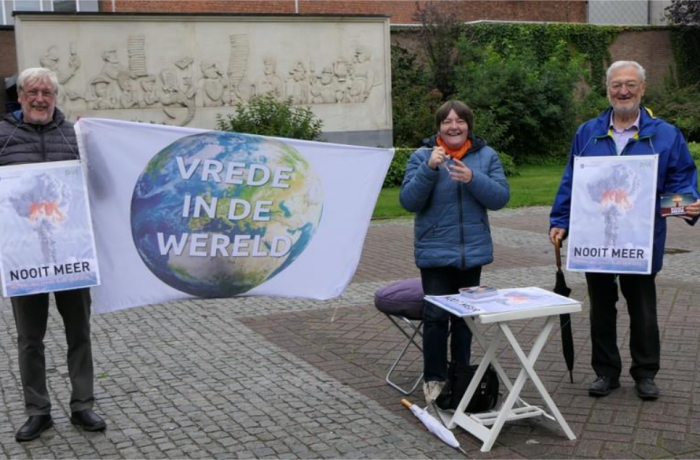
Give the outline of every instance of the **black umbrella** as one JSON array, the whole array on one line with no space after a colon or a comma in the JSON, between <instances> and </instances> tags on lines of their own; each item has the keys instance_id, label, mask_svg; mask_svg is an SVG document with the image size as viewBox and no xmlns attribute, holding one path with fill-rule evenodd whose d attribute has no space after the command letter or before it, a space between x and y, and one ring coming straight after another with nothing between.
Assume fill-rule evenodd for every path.
<instances>
[{"instance_id":1,"label":"black umbrella","mask_svg":"<svg viewBox=\"0 0 700 460\"><path fill-rule=\"evenodd\" d=\"M566 313L560 315L560 320L562 341L563 353L570 376L571 383L573 383L574 348L573 337L570 314ZM561 239L555 239L555 253L557 270L554 291L557 294L567 297L571 294L571 290L566 284L564 274L561 268L561 250L560 252L561 243Z\"/></svg>"}]
</instances>

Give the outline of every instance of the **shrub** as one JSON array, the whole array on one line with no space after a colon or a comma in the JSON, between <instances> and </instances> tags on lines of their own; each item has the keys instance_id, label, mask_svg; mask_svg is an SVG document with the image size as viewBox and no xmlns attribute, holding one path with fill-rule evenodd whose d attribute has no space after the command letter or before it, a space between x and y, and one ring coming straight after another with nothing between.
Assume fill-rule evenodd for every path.
<instances>
[{"instance_id":1,"label":"shrub","mask_svg":"<svg viewBox=\"0 0 700 460\"><path fill-rule=\"evenodd\" d=\"M519 172L517 171L517 167L513 159L510 155L503 153L498 153L499 159L503 167L504 171L506 177L510 177L519 175Z\"/></svg>"},{"instance_id":2,"label":"shrub","mask_svg":"<svg viewBox=\"0 0 700 460\"><path fill-rule=\"evenodd\" d=\"M393 135L394 145L413 146L417 147L421 145L421 140L435 132L434 113L441 103L442 96L440 92L431 88L429 74L415 61L417 57L398 45L393 45L391 54L392 64L392 100L393 122Z\"/></svg>"},{"instance_id":3,"label":"shrub","mask_svg":"<svg viewBox=\"0 0 700 460\"><path fill-rule=\"evenodd\" d=\"M508 47L499 55L490 44L485 47L473 46L469 39L463 38L458 45L465 59L456 70L458 92L456 96L469 104L477 117L491 121L491 128L505 129L500 136L482 132L478 121L475 121L475 132L481 133L496 150L508 152L517 163L525 163L532 159L538 162L554 162L566 156L575 128L576 107L574 97L574 89L585 74L582 57L569 57L565 42L560 42L553 54L540 62L531 50L523 45Z\"/></svg>"},{"instance_id":4,"label":"shrub","mask_svg":"<svg viewBox=\"0 0 700 460\"><path fill-rule=\"evenodd\" d=\"M650 92L645 101L645 105L652 109L655 116L662 118L680 129L684 134L687 140L696 142L700 142L700 83L695 85L691 85L679 88L675 88L673 84L667 84L661 91Z\"/></svg>"},{"instance_id":5,"label":"shrub","mask_svg":"<svg viewBox=\"0 0 700 460\"><path fill-rule=\"evenodd\" d=\"M695 142L691 142L688 144L691 155L695 161L700 161L700 143Z\"/></svg>"},{"instance_id":6,"label":"shrub","mask_svg":"<svg viewBox=\"0 0 700 460\"><path fill-rule=\"evenodd\" d=\"M384 182L383 187L395 187L401 185L404 177L408 160L415 149L411 148L396 148L394 158L393 156L392 162Z\"/></svg>"},{"instance_id":7,"label":"shrub","mask_svg":"<svg viewBox=\"0 0 700 460\"><path fill-rule=\"evenodd\" d=\"M236 114L217 115L217 129L224 131L307 140L319 140L322 133L322 121L316 117L309 107L293 106L291 98L280 102L271 93L259 96L255 96L250 99L247 104L241 103L236 104Z\"/></svg>"}]
</instances>

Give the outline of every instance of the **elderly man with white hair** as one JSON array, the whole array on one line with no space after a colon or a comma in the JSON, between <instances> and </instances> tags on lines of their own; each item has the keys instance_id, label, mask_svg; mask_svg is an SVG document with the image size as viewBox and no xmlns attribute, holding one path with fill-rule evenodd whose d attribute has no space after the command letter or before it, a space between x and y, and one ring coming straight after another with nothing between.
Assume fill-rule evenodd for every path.
<instances>
[{"instance_id":1,"label":"elderly man with white hair","mask_svg":"<svg viewBox=\"0 0 700 460\"><path fill-rule=\"evenodd\" d=\"M571 154L550 214L550 240L555 244L566 238L569 226L573 175L573 158L579 156L658 155L658 176L651 274L586 273L590 306L590 317L592 348L592 366L598 378L589 386L589 395L596 397L606 396L613 390L620 387L619 379L622 365L617 343L617 315L618 285L627 302L627 307L630 318L630 348L632 363L629 371L635 382L635 389L641 400L656 400L660 393L654 380L660 368L660 344L657 314L655 277L662 267L666 233L666 220L660 214L659 196L663 193L691 193L697 201L686 207L688 224L694 225L700 214L700 195L698 191L697 170L685 140L679 129L661 119L655 118L650 110L640 104L646 89L646 74L644 68L635 61L617 61L610 66L606 73L607 94L611 106L597 118L590 120L579 127L572 144Z\"/></svg>"},{"instance_id":2,"label":"elderly man with white hair","mask_svg":"<svg viewBox=\"0 0 700 460\"><path fill-rule=\"evenodd\" d=\"M17 84L21 110L7 114L0 123L0 167L17 164L72 160L79 158L76 136L73 126L55 106L59 83L54 71L43 68L29 68L20 73ZM11 300L18 336L18 357L26 411L29 417L25 424L16 432L15 439L20 442L36 439L54 424L51 415L51 403L46 383L46 371L43 339L47 330L49 298L47 293L14 297ZM89 288L54 292L57 308L63 320L68 348L67 362L72 390L70 405L72 423L88 431L103 431L106 427L105 421L93 411L94 397L93 389L94 377L90 333L90 312L91 301Z\"/></svg>"}]
</instances>

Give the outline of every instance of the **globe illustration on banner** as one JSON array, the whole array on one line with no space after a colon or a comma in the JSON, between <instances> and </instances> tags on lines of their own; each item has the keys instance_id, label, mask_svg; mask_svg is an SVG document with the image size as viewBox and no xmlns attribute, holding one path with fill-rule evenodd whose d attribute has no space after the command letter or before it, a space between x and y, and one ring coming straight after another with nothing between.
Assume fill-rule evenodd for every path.
<instances>
[{"instance_id":1,"label":"globe illustration on banner","mask_svg":"<svg viewBox=\"0 0 700 460\"><path fill-rule=\"evenodd\" d=\"M238 134L212 131L181 138L157 153L149 162L135 185L131 205L131 226L134 243L144 263L160 280L175 289L199 297L229 297L247 292L285 270L309 245L320 223L323 206L323 193L320 179L303 156L292 146L280 140Z\"/></svg>"}]
</instances>

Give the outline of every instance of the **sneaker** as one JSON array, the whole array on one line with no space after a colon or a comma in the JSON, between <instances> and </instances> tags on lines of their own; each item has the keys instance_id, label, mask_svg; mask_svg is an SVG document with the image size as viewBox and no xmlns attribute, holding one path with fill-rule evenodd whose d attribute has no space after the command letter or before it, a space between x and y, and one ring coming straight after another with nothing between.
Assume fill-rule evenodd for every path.
<instances>
[{"instance_id":1,"label":"sneaker","mask_svg":"<svg viewBox=\"0 0 700 460\"><path fill-rule=\"evenodd\" d=\"M423 383L423 390L425 398L426 405L429 405L437 399L441 392L445 384L445 381L430 381Z\"/></svg>"}]
</instances>

